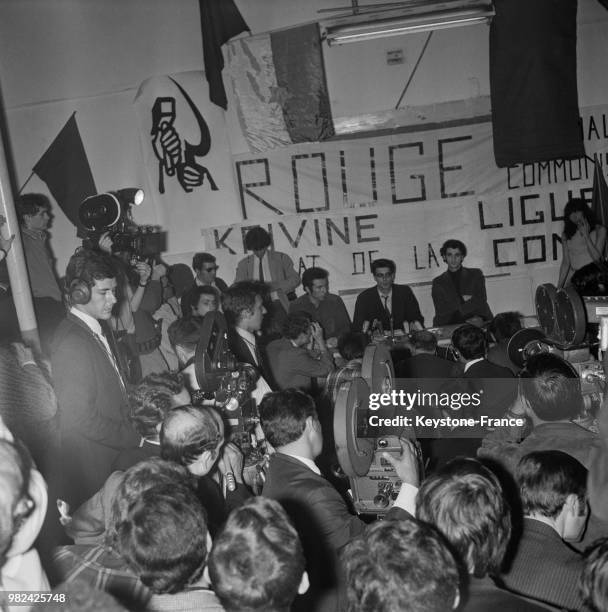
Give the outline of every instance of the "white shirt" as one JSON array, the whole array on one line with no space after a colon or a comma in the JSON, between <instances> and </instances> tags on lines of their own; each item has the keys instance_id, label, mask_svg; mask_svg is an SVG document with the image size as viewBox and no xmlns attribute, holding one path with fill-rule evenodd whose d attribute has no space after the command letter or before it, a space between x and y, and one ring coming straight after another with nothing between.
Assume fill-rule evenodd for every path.
<instances>
[{"instance_id":1,"label":"white shirt","mask_svg":"<svg viewBox=\"0 0 608 612\"><path fill-rule=\"evenodd\" d=\"M282 453L295 459L301 462L318 475L322 475L317 465L311 460L307 458L294 454L285 451L281 451Z\"/></svg>"},{"instance_id":2,"label":"white shirt","mask_svg":"<svg viewBox=\"0 0 608 612\"><path fill-rule=\"evenodd\" d=\"M255 363L259 366L256 350L257 345L255 336L252 332L236 327L235 330L239 336L243 339L251 354ZM255 388L252 392L252 396L255 400L258 406L266 394L272 392L272 390L263 376L260 376L256 384Z\"/></svg>"},{"instance_id":3,"label":"white shirt","mask_svg":"<svg viewBox=\"0 0 608 612\"><path fill-rule=\"evenodd\" d=\"M124 388L125 385L115 357L110 347L107 339L98 320L73 306L70 309L70 313L84 322L97 338L105 349L108 356Z\"/></svg>"},{"instance_id":4,"label":"white shirt","mask_svg":"<svg viewBox=\"0 0 608 612\"><path fill-rule=\"evenodd\" d=\"M418 490L415 486L405 482L403 482L398 496L393 505L393 506L398 507L408 512L413 516L415 516L415 501ZM282 450L281 453L291 457L301 462L318 475L322 475L317 465L310 459L294 454Z\"/></svg>"},{"instance_id":5,"label":"white shirt","mask_svg":"<svg viewBox=\"0 0 608 612\"><path fill-rule=\"evenodd\" d=\"M391 289L389 293L385 294L381 293L379 287L378 289L378 293L380 297L381 304L384 306L386 305L386 309L387 309L390 314L392 314L392 286ZM385 298L387 298L386 300L386 304L385 303Z\"/></svg>"},{"instance_id":6,"label":"white shirt","mask_svg":"<svg viewBox=\"0 0 608 612\"><path fill-rule=\"evenodd\" d=\"M270 272L269 263L268 251L267 249L261 260L262 262L262 267L264 278L264 282L270 284L273 280ZM259 275L259 258L255 255L253 255L254 259L253 272L253 280L260 280ZM270 296L271 300L275 301L279 299L277 291L271 291Z\"/></svg>"},{"instance_id":7,"label":"white shirt","mask_svg":"<svg viewBox=\"0 0 608 612\"><path fill-rule=\"evenodd\" d=\"M470 361L465 364L464 367L464 372L466 373L467 370L473 365L478 362L483 361L484 358L482 357L483 358L478 358Z\"/></svg>"}]
</instances>

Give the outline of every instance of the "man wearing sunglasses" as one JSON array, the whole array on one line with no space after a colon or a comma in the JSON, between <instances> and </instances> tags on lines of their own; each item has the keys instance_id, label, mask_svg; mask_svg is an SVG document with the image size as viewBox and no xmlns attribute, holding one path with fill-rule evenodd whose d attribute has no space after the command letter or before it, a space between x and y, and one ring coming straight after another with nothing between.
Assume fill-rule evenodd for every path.
<instances>
[{"instance_id":1,"label":"man wearing sunglasses","mask_svg":"<svg viewBox=\"0 0 608 612\"><path fill-rule=\"evenodd\" d=\"M224 280L216 276L219 267L216 262L216 258L209 253L200 252L195 254L193 258L192 267L195 273L195 286L211 286L218 290L221 294L227 290L227 285Z\"/></svg>"},{"instance_id":2,"label":"man wearing sunglasses","mask_svg":"<svg viewBox=\"0 0 608 612\"><path fill-rule=\"evenodd\" d=\"M371 270L377 285L365 290L357 296L355 308L353 326L353 330L366 332L373 327L376 320L380 323L384 331L391 330L402 330L406 332L424 328L424 319L421 313L417 299L409 286L394 283L396 271L396 265L394 261L387 259L377 259L371 263Z\"/></svg>"}]
</instances>

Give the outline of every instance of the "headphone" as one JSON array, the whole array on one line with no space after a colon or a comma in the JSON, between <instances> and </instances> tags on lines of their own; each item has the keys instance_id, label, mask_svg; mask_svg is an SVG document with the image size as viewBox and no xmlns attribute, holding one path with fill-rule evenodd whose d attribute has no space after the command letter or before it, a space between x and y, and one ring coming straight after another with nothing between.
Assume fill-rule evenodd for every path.
<instances>
[{"instance_id":1,"label":"headphone","mask_svg":"<svg viewBox=\"0 0 608 612\"><path fill-rule=\"evenodd\" d=\"M71 282L68 288L68 297L70 304L85 305L91 300L91 287L87 282L80 278L74 278Z\"/></svg>"}]
</instances>

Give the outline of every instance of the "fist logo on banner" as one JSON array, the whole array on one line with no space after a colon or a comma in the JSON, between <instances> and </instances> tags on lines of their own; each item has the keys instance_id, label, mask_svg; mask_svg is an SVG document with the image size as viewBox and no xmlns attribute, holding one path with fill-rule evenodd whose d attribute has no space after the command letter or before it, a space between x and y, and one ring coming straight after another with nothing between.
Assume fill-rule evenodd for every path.
<instances>
[{"instance_id":1,"label":"fist logo on banner","mask_svg":"<svg viewBox=\"0 0 608 612\"><path fill-rule=\"evenodd\" d=\"M207 178L212 191L217 191L218 187L207 168L197 163L196 158L204 157L209 153L211 146L211 138L209 129L201 113L188 94L174 79L170 79L178 89L192 112L200 131L200 140L199 144L193 144L182 138L175 128L176 112L176 102L174 97L164 96L156 98L152 108L152 121L151 140L154 153L158 161L158 189L162 195L165 191L165 176L170 177L176 176L179 183L185 192L192 192L194 188L201 186Z\"/></svg>"}]
</instances>

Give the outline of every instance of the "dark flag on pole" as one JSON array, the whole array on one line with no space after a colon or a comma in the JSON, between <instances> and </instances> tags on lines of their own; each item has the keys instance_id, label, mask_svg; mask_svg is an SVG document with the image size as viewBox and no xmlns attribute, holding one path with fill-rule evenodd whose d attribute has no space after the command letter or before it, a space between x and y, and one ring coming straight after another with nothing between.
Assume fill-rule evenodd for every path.
<instances>
[{"instance_id":1,"label":"dark flag on pole","mask_svg":"<svg viewBox=\"0 0 608 612\"><path fill-rule=\"evenodd\" d=\"M45 182L54 198L67 217L78 229L78 235L81 236L82 227L79 221L78 214L79 206L84 199L97 193L90 167L79 132L74 113L70 118L52 143L34 167L33 171Z\"/></svg>"},{"instance_id":2,"label":"dark flag on pole","mask_svg":"<svg viewBox=\"0 0 608 612\"><path fill-rule=\"evenodd\" d=\"M222 77L222 71L224 67L224 61L221 46L233 37L244 31L250 31L233 0L199 0L204 60L205 75L209 85L210 101L227 110L227 99Z\"/></svg>"},{"instance_id":3,"label":"dark flag on pole","mask_svg":"<svg viewBox=\"0 0 608 612\"><path fill-rule=\"evenodd\" d=\"M594 165L595 163L593 183L593 188L591 208L593 212L594 212L599 223L605 227L608 227L608 186L605 179L602 168L596 154Z\"/></svg>"}]
</instances>

